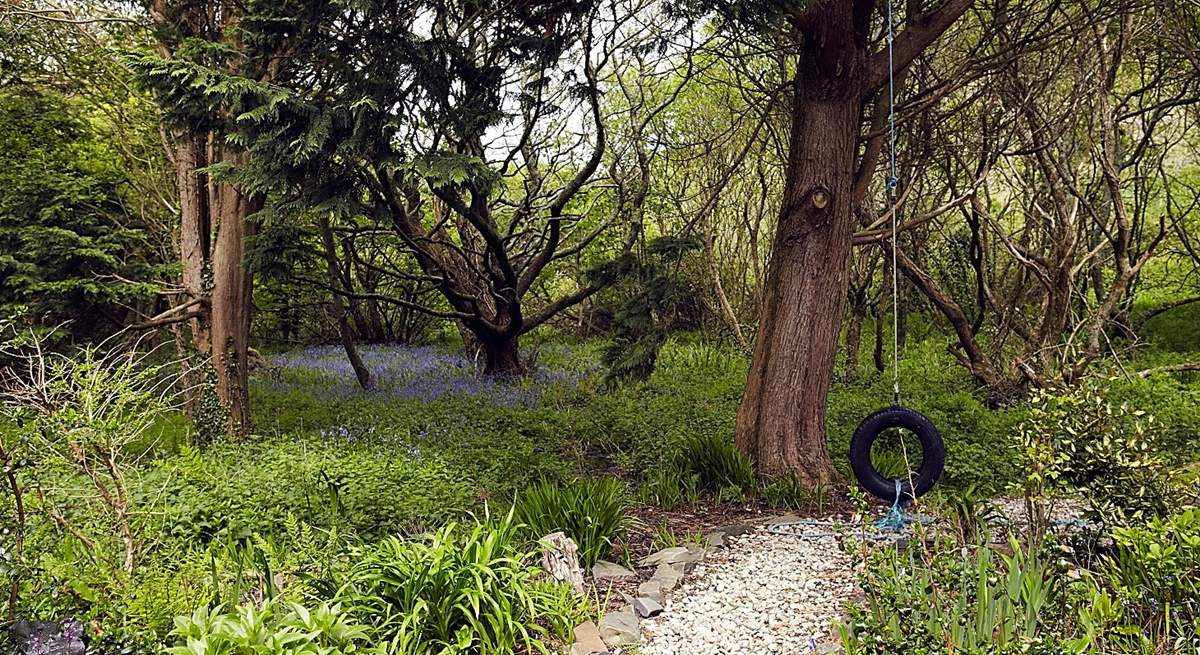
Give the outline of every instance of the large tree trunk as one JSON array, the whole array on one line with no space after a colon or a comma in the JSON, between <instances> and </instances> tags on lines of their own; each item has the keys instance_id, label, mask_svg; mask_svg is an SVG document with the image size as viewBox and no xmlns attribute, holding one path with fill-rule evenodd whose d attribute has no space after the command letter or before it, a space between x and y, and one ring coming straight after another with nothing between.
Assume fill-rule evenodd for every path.
<instances>
[{"instance_id":1,"label":"large tree trunk","mask_svg":"<svg viewBox=\"0 0 1200 655\"><path fill-rule=\"evenodd\" d=\"M226 412L226 434L235 437L245 436L250 430L250 408L248 388L248 356L251 315L252 274L244 265L246 239L253 231L248 217L262 207L262 198L248 196L231 186L223 184L217 188L218 208L218 232L212 260L212 361L217 377L217 392Z\"/></svg>"},{"instance_id":2,"label":"large tree trunk","mask_svg":"<svg viewBox=\"0 0 1200 655\"><path fill-rule=\"evenodd\" d=\"M181 135L180 142L175 151L176 179L180 201L181 218L180 231L180 254L182 262L182 285L186 296L185 300L206 303L207 297L204 281L211 254L211 225L206 176L196 171L208 165L202 144L195 138ZM195 346L202 352L207 352L211 337L207 307L202 307L190 321Z\"/></svg>"},{"instance_id":3,"label":"large tree trunk","mask_svg":"<svg viewBox=\"0 0 1200 655\"><path fill-rule=\"evenodd\" d=\"M493 375L508 375L521 373L523 368L519 353L518 341L516 337L509 338L480 336L480 342L485 358L485 373Z\"/></svg>"},{"instance_id":4,"label":"large tree trunk","mask_svg":"<svg viewBox=\"0 0 1200 655\"><path fill-rule=\"evenodd\" d=\"M965 11L971 0L947 0L925 14L906 16L904 29L897 35L895 49L866 56L871 15L878 8L873 0L809 3L793 19L799 50L794 85L787 180L765 287L758 337L736 426L737 446L754 460L760 475L793 473L806 484L829 482L837 477L826 448L824 424L825 404L831 379L848 284L848 260L851 248L854 163L863 99L887 83L889 70L902 70Z\"/></svg>"},{"instance_id":5,"label":"large tree trunk","mask_svg":"<svg viewBox=\"0 0 1200 655\"><path fill-rule=\"evenodd\" d=\"M841 54L805 52L800 56L787 176L789 183L785 192L766 281L757 341L736 425L736 445L754 461L761 475L795 474L805 484L827 483L838 477L827 452L825 433L825 404L832 377L844 304L848 289L848 259L851 247L852 220L851 181L860 108L856 88L851 81L857 57L850 45ZM832 56L839 64L823 60Z\"/></svg>"}]
</instances>

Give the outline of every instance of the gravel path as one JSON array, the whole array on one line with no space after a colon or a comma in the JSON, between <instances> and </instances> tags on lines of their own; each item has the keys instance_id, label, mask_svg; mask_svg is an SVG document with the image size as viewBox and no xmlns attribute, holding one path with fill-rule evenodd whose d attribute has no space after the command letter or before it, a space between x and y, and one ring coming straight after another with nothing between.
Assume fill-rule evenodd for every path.
<instances>
[{"instance_id":1,"label":"gravel path","mask_svg":"<svg viewBox=\"0 0 1200 655\"><path fill-rule=\"evenodd\" d=\"M661 616L645 620L641 625L645 638L639 652L649 655L729 655L745 653L802 654L827 651L819 646L835 642L831 625L840 616L842 603L857 592L849 562L833 538L804 539L768 534L763 526L749 533L727 539L728 547L717 552L697 568L681 588L672 593Z\"/></svg>"}]
</instances>

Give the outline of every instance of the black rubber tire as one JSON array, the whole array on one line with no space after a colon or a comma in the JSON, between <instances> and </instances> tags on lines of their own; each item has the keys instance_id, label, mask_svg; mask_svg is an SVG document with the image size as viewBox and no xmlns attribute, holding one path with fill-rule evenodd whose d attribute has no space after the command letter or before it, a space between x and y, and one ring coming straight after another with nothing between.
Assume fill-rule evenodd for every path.
<instances>
[{"instance_id":1,"label":"black rubber tire","mask_svg":"<svg viewBox=\"0 0 1200 655\"><path fill-rule=\"evenodd\" d=\"M901 480L901 492L905 498L912 499L923 495L931 490L943 473L945 458L944 443L938 430L927 417L909 408L895 405L877 411L865 418L857 427L850 443L850 464L856 478L862 488L873 495L890 502L896 500L896 480L880 474L871 461L872 444L888 428L900 428L915 434L920 442L922 453L922 463L910 480Z\"/></svg>"}]
</instances>

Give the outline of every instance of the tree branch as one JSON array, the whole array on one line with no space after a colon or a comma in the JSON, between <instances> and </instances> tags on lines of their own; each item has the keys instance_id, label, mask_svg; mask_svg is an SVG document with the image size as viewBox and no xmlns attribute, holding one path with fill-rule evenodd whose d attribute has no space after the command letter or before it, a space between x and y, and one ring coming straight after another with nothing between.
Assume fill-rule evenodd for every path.
<instances>
[{"instance_id":1,"label":"tree branch","mask_svg":"<svg viewBox=\"0 0 1200 655\"><path fill-rule=\"evenodd\" d=\"M940 37L972 4L974 0L945 0L942 5L907 22L907 26L894 39L892 58L893 69L897 72L903 71L930 45ZM872 54L868 62L867 75L861 92L864 97L874 94L887 82L889 73L889 60L887 48Z\"/></svg>"}]
</instances>

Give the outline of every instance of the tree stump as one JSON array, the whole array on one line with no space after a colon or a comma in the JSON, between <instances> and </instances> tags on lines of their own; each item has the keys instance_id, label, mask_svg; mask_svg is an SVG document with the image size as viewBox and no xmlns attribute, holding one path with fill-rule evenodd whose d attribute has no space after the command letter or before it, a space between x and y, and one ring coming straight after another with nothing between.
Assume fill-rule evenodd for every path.
<instances>
[{"instance_id":1,"label":"tree stump","mask_svg":"<svg viewBox=\"0 0 1200 655\"><path fill-rule=\"evenodd\" d=\"M582 569L578 557L578 547L572 539L560 531L549 534L540 540L544 547L542 558L542 566L556 581L570 583L576 592L583 593L584 589L584 581Z\"/></svg>"}]
</instances>

